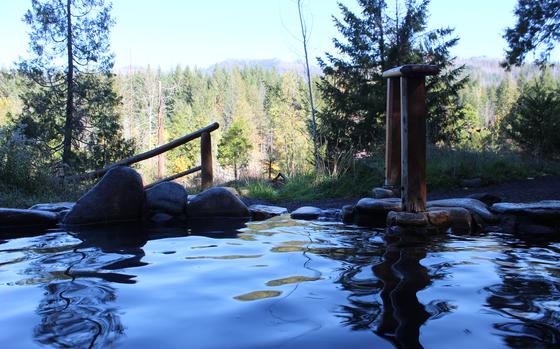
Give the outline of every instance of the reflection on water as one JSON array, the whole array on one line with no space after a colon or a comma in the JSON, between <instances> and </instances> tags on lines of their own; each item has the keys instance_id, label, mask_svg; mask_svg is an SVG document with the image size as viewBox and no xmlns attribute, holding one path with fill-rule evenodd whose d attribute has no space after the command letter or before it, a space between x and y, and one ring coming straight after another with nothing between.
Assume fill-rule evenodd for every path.
<instances>
[{"instance_id":1,"label":"reflection on water","mask_svg":"<svg viewBox=\"0 0 560 349\"><path fill-rule=\"evenodd\" d=\"M425 240L411 237L385 239L383 231L353 228L330 223L309 223L278 217L265 222L216 221L196 222L187 227L174 228L118 227L73 231L50 231L41 235L1 234L0 249L0 308L8 310L0 313L0 342L2 346L23 348L41 346L65 348L146 347L184 347L184 343L195 343L201 348L347 347L358 348L446 348L452 343L454 347L553 348L560 346L560 242L519 241L507 235L491 234L476 236L443 236Z\"/></svg>"}]
</instances>

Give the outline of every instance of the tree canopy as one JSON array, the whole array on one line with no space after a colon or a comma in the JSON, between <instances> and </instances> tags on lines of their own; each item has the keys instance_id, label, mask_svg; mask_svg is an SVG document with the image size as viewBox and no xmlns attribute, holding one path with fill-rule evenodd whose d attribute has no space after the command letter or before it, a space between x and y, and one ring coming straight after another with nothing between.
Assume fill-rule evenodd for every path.
<instances>
[{"instance_id":1,"label":"tree canopy","mask_svg":"<svg viewBox=\"0 0 560 349\"><path fill-rule=\"evenodd\" d=\"M467 80L462 75L463 66L455 67L449 49L457 43L458 39L452 36L453 30L448 28L426 31L429 0L419 1L409 0L404 3L404 9L399 8L398 3L394 13L388 12L386 0L357 0L361 10L359 14L352 13L344 4L338 4L342 15L341 19L335 18L335 24L344 40L332 39L339 55L327 53L325 60L319 59L319 63L323 71L320 88L325 105L318 115L319 123L319 134L324 145L327 161L332 163L336 154L350 151L355 153L364 151L369 152L383 143L384 117L386 94L386 83L381 75L383 71L400 65L419 63L436 65L440 68L441 74L427 79L428 133L429 140L433 143L437 142L450 143L457 138L461 119L465 117L457 95Z\"/></svg>"},{"instance_id":2,"label":"tree canopy","mask_svg":"<svg viewBox=\"0 0 560 349\"><path fill-rule=\"evenodd\" d=\"M501 64L508 69L513 65L521 65L525 60L527 54L541 49L540 58L536 61L541 64L547 61L550 53L560 39L560 0L519 0L515 10L515 15L517 18L517 23L512 27L506 30L504 37L507 41L509 46L506 50L506 54L505 61Z\"/></svg>"}]
</instances>

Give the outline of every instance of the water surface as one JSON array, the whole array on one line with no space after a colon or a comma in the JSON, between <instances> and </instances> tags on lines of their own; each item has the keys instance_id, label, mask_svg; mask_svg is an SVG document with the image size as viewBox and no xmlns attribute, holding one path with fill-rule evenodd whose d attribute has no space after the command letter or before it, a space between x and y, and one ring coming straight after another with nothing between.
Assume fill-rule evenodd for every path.
<instances>
[{"instance_id":1,"label":"water surface","mask_svg":"<svg viewBox=\"0 0 560 349\"><path fill-rule=\"evenodd\" d=\"M414 238L386 241L382 230L360 229L332 223L294 221L283 215L264 222L200 222L184 228L116 227L77 231L53 230L30 236L2 233L0 241L0 347L5 348L33 348L37 347L74 348L298 348L448 348L452 342L454 348L560 348L560 241L523 241L504 234L486 234L478 236L442 236L425 241Z\"/></svg>"}]
</instances>

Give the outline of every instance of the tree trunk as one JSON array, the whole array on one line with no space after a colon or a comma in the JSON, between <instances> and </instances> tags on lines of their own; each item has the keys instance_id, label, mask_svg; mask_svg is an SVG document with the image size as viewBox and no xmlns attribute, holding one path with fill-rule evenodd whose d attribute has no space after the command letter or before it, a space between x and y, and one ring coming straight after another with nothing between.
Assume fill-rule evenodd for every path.
<instances>
[{"instance_id":1,"label":"tree trunk","mask_svg":"<svg viewBox=\"0 0 560 349\"><path fill-rule=\"evenodd\" d=\"M163 101L161 85L161 81L158 79L158 133L157 131L158 137L158 147L164 144L164 131L163 108ZM158 165L158 179L161 179L165 177L165 154L163 153L158 155L157 161Z\"/></svg>"},{"instance_id":2,"label":"tree trunk","mask_svg":"<svg viewBox=\"0 0 560 349\"><path fill-rule=\"evenodd\" d=\"M73 45L71 9L71 0L67 0L67 49L68 67L66 77L67 92L66 101L66 117L64 129L63 150L62 162L66 165L70 165L69 162L71 155L72 137L74 102L74 73L73 50L72 43ZM65 168L64 172L67 172L67 168Z\"/></svg>"},{"instance_id":3,"label":"tree trunk","mask_svg":"<svg viewBox=\"0 0 560 349\"><path fill-rule=\"evenodd\" d=\"M314 150L314 163L316 172L318 168L318 151L316 129L316 121L314 104L313 100L312 87L308 57L307 46L307 35L304 21L303 21L301 5L302 0L298 0L298 10L301 30L302 32L302 37L305 59L307 80L309 93L309 99L311 108L312 120L312 131Z\"/></svg>"}]
</instances>

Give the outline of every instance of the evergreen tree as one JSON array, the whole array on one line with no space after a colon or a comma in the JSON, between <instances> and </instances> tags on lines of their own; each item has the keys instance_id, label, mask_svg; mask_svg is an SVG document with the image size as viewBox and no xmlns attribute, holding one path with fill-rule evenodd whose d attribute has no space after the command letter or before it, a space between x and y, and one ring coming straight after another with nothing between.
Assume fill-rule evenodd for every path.
<instances>
[{"instance_id":1,"label":"evergreen tree","mask_svg":"<svg viewBox=\"0 0 560 349\"><path fill-rule=\"evenodd\" d=\"M539 79L535 79L527 84L511 111L505 118L503 123L504 133L517 145L524 151L535 155L540 158L557 158L560 153L560 138L557 134L560 127L560 87L552 81L545 71Z\"/></svg>"},{"instance_id":2,"label":"evergreen tree","mask_svg":"<svg viewBox=\"0 0 560 349\"><path fill-rule=\"evenodd\" d=\"M110 14L111 4L106 4L104 0L33 0L31 8L24 16L24 22L30 26L30 49L32 57L19 63L19 69L28 79L25 91L22 96L24 106L20 121L27 126L25 130L26 136L40 140L42 145L52 153L61 155L62 163L67 167L78 169L98 167L127 155L130 151L131 145L124 141L116 108L120 101L112 89L113 77L111 71L113 63L113 55L109 53L108 31L114 22Z\"/></svg>"},{"instance_id":3,"label":"evergreen tree","mask_svg":"<svg viewBox=\"0 0 560 349\"><path fill-rule=\"evenodd\" d=\"M549 56L555 45L560 39L560 0L519 0L515 10L515 14L517 18L517 22L514 27L507 29L503 37L508 41L509 47L506 51L506 59L501 65L509 70L514 65L520 66L525 60L526 55L531 52L541 49L539 63L543 64L548 60Z\"/></svg>"},{"instance_id":4,"label":"evergreen tree","mask_svg":"<svg viewBox=\"0 0 560 349\"><path fill-rule=\"evenodd\" d=\"M345 5L339 4L343 19L335 19L335 24L345 40L332 39L340 55L326 54L326 60L318 59L324 74L320 87L322 96L326 105L318 114L319 124L319 134L325 145L327 160L331 165L337 155L343 152L370 151L383 143L384 135L386 96L386 83L381 75L383 71L400 65L419 63L436 65L442 70L439 75L427 79L428 134L430 142L452 143L459 137L458 120L464 118L458 95L466 80L462 75L463 67L453 67L453 60L448 50L457 43L458 38L450 38L453 31L447 28L426 32L429 0L417 1L409 0L404 3L404 14L397 8L394 15L388 14L386 0L358 0L361 10L360 15L352 13Z\"/></svg>"},{"instance_id":5,"label":"evergreen tree","mask_svg":"<svg viewBox=\"0 0 560 349\"><path fill-rule=\"evenodd\" d=\"M249 151L252 147L247 134L247 123L238 120L233 123L223 135L218 146L218 161L224 166L231 166L234 171L234 178L238 180L238 172L241 167L246 166L249 160Z\"/></svg>"}]
</instances>

